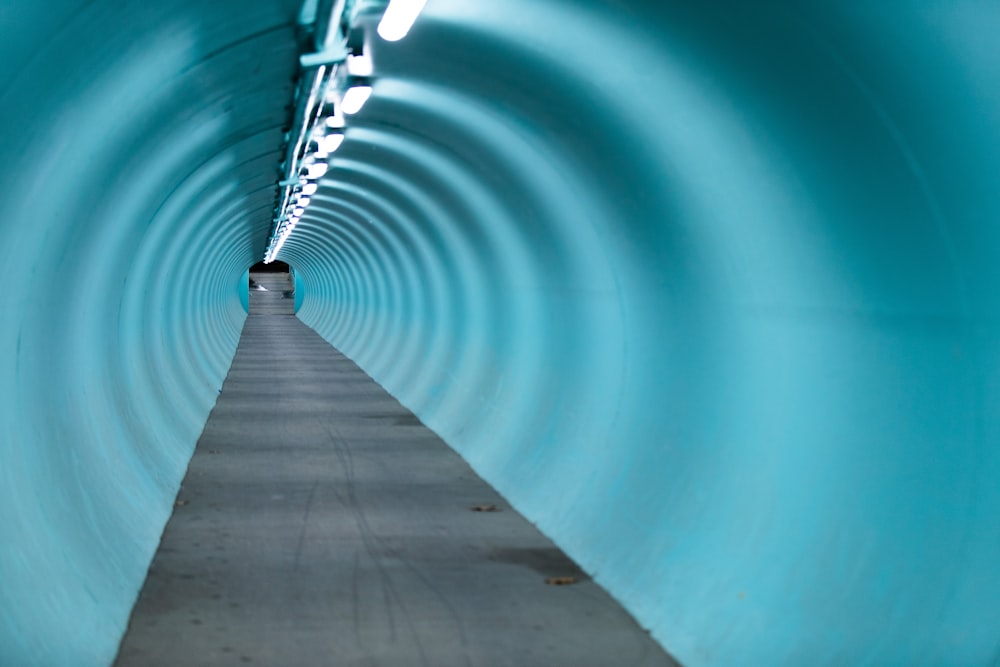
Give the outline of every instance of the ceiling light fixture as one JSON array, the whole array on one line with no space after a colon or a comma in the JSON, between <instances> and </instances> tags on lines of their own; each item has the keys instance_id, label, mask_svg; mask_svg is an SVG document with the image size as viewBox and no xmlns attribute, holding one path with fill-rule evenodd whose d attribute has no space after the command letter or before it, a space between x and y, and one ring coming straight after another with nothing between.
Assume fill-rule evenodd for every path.
<instances>
[{"instance_id":1,"label":"ceiling light fixture","mask_svg":"<svg viewBox=\"0 0 1000 667\"><path fill-rule=\"evenodd\" d=\"M358 113L362 108L372 94L372 90L371 86L365 85L350 87L344 95L341 101L340 109L344 114L351 115Z\"/></svg>"},{"instance_id":2,"label":"ceiling light fixture","mask_svg":"<svg viewBox=\"0 0 1000 667\"><path fill-rule=\"evenodd\" d=\"M426 0L391 0L377 28L378 34L386 41L395 42L406 36L426 3Z\"/></svg>"},{"instance_id":3,"label":"ceiling light fixture","mask_svg":"<svg viewBox=\"0 0 1000 667\"><path fill-rule=\"evenodd\" d=\"M325 175L328 169L328 164L321 162L310 164L305 178L311 180L315 180L320 178Z\"/></svg>"},{"instance_id":4,"label":"ceiling light fixture","mask_svg":"<svg viewBox=\"0 0 1000 667\"><path fill-rule=\"evenodd\" d=\"M326 127L335 129L338 128L343 128L346 123L342 113L338 107L337 111L326 119Z\"/></svg>"},{"instance_id":5,"label":"ceiling light fixture","mask_svg":"<svg viewBox=\"0 0 1000 667\"><path fill-rule=\"evenodd\" d=\"M347 116L359 113L373 94L374 63L362 46L369 43L373 26L354 4L366 6L367 0L330 0L319 3L312 12L316 28L313 52L302 55L299 60L304 73L297 86L294 103L297 110L292 128L286 134L286 156L281 168L284 178L278 182L279 190L274 211L275 218L264 258L265 263L273 261L318 189L318 181L326 176L329 169L328 156L343 145ZM378 29L384 39L395 41L407 33L426 4L426 0L373 0L376 6L385 7Z\"/></svg>"},{"instance_id":6,"label":"ceiling light fixture","mask_svg":"<svg viewBox=\"0 0 1000 667\"><path fill-rule=\"evenodd\" d=\"M331 153L336 151L342 143L344 139L344 134L339 133L336 133L325 136L319 143L320 150L324 152Z\"/></svg>"}]
</instances>

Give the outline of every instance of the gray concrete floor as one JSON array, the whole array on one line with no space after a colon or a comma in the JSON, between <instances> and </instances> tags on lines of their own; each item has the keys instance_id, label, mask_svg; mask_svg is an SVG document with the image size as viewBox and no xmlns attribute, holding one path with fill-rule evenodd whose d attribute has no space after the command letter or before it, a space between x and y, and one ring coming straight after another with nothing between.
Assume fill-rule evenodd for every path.
<instances>
[{"instance_id":1,"label":"gray concrete floor","mask_svg":"<svg viewBox=\"0 0 1000 667\"><path fill-rule=\"evenodd\" d=\"M287 275L254 274L269 292L251 292L251 310L233 364L200 440L130 622L116 664L122 666L273 665L395 667L667 666L677 664L596 584L487 485L453 451L357 367L292 315ZM545 584L549 577L574 577L578 583L561 586ZM499 512L470 511L471 506L495 505Z\"/></svg>"}]
</instances>

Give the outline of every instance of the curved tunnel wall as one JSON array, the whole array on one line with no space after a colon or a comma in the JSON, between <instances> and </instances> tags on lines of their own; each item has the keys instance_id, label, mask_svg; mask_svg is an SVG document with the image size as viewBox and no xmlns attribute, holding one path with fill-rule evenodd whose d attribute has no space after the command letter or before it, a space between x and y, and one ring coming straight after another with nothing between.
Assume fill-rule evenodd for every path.
<instances>
[{"instance_id":1,"label":"curved tunnel wall","mask_svg":"<svg viewBox=\"0 0 1000 667\"><path fill-rule=\"evenodd\" d=\"M996 664L996 600L1000 595L1000 480L995 273L998 157L995 30L1000 17L982 3L884 1L862 9L834 3L719 4L525 0L491 3L431 0L410 36L395 45L373 41L376 93L351 126L313 202L278 257L295 268L299 315L417 413L600 581L685 665ZM244 318L240 282L266 243L295 64L294 3L173 2L146 7L66 2L5 10L0 81L4 126L0 313L0 664L103 664L112 656L192 448L227 368Z\"/></svg>"},{"instance_id":2,"label":"curved tunnel wall","mask_svg":"<svg viewBox=\"0 0 1000 667\"><path fill-rule=\"evenodd\" d=\"M995 174L999 153L990 127L998 113L990 16L973 3L886 3L854 10L836 4L693 7L694 3L543 2L475 3L431 1L412 34L399 44L375 43L375 97L354 121L312 204L280 256L296 266L306 291L298 314L402 400L595 576L685 665L995 664L998 654L995 599L1000 587L997 405Z\"/></svg>"},{"instance_id":3,"label":"curved tunnel wall","mask_svg":"<svg viewBox=\"0 0 1000 667\"><path fill-rule=\"evenodd\" d=\"M196 441L226 373L246 315L240 303L240 282L247 268L260 258L268 232L298 51L293 38L299 3L178 2L136 3L63 1L7 4L0 11L0 108L4 137L0 145L4 192L0 200L0 276L0 556L0 665L99 665L111 662Z\"/></svg>"}]
</instances>

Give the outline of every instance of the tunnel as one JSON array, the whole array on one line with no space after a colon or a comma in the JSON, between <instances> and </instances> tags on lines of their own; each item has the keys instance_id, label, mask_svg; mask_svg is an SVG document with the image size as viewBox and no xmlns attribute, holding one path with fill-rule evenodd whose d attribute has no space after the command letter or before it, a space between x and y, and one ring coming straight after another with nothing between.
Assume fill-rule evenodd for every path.
<instances>
[{"instance_id":1,"label":"tunnel","mask_svg":"<svg viewBox=\"0 0 1000 667\"><path fill-rule=\"evenodd\" d=\"M1000 8L983 2L691 2L684 0L429 0L407 36L391 42L373 31L386 2L46 0L0 6L0 118L3 122L0 274L0 665L108 665L113 660L194 448L228 371L247 315L247 271L274 249L295 123L325 15L336 5L371 59L371 98L343 124L343 139L303 214L271 258L292 267L297 317L382 385L613 596L666 651L687 667L746 665L999 665L1000 658L1000 296L990 286L998 274Z\"/></svg>"}]
</instances>

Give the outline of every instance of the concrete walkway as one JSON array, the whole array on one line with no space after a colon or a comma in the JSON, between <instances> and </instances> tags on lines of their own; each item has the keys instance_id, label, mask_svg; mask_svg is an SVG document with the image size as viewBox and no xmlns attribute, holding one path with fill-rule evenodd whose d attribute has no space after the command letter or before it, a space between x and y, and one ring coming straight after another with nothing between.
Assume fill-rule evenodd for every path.
<instances>
[{"instance_id":1,"label":"concrete walkway","mask_svg":"<svg viewBox=\"0 0 1000 667\"><path fill-rule=\"evenodd\" d=\"M663 666L674 664L610 597L487 485L454 452L352 363L292 315L287 275L254 274L269 291L251 293L251 311L226 382L201 437L122 644L116 665L157 666L237 665L406 667ZM572 585L548 585L546 578L575 578ZM473 506L494 506L499 511L471 511Z\"/></svg>"}]
</instances>

